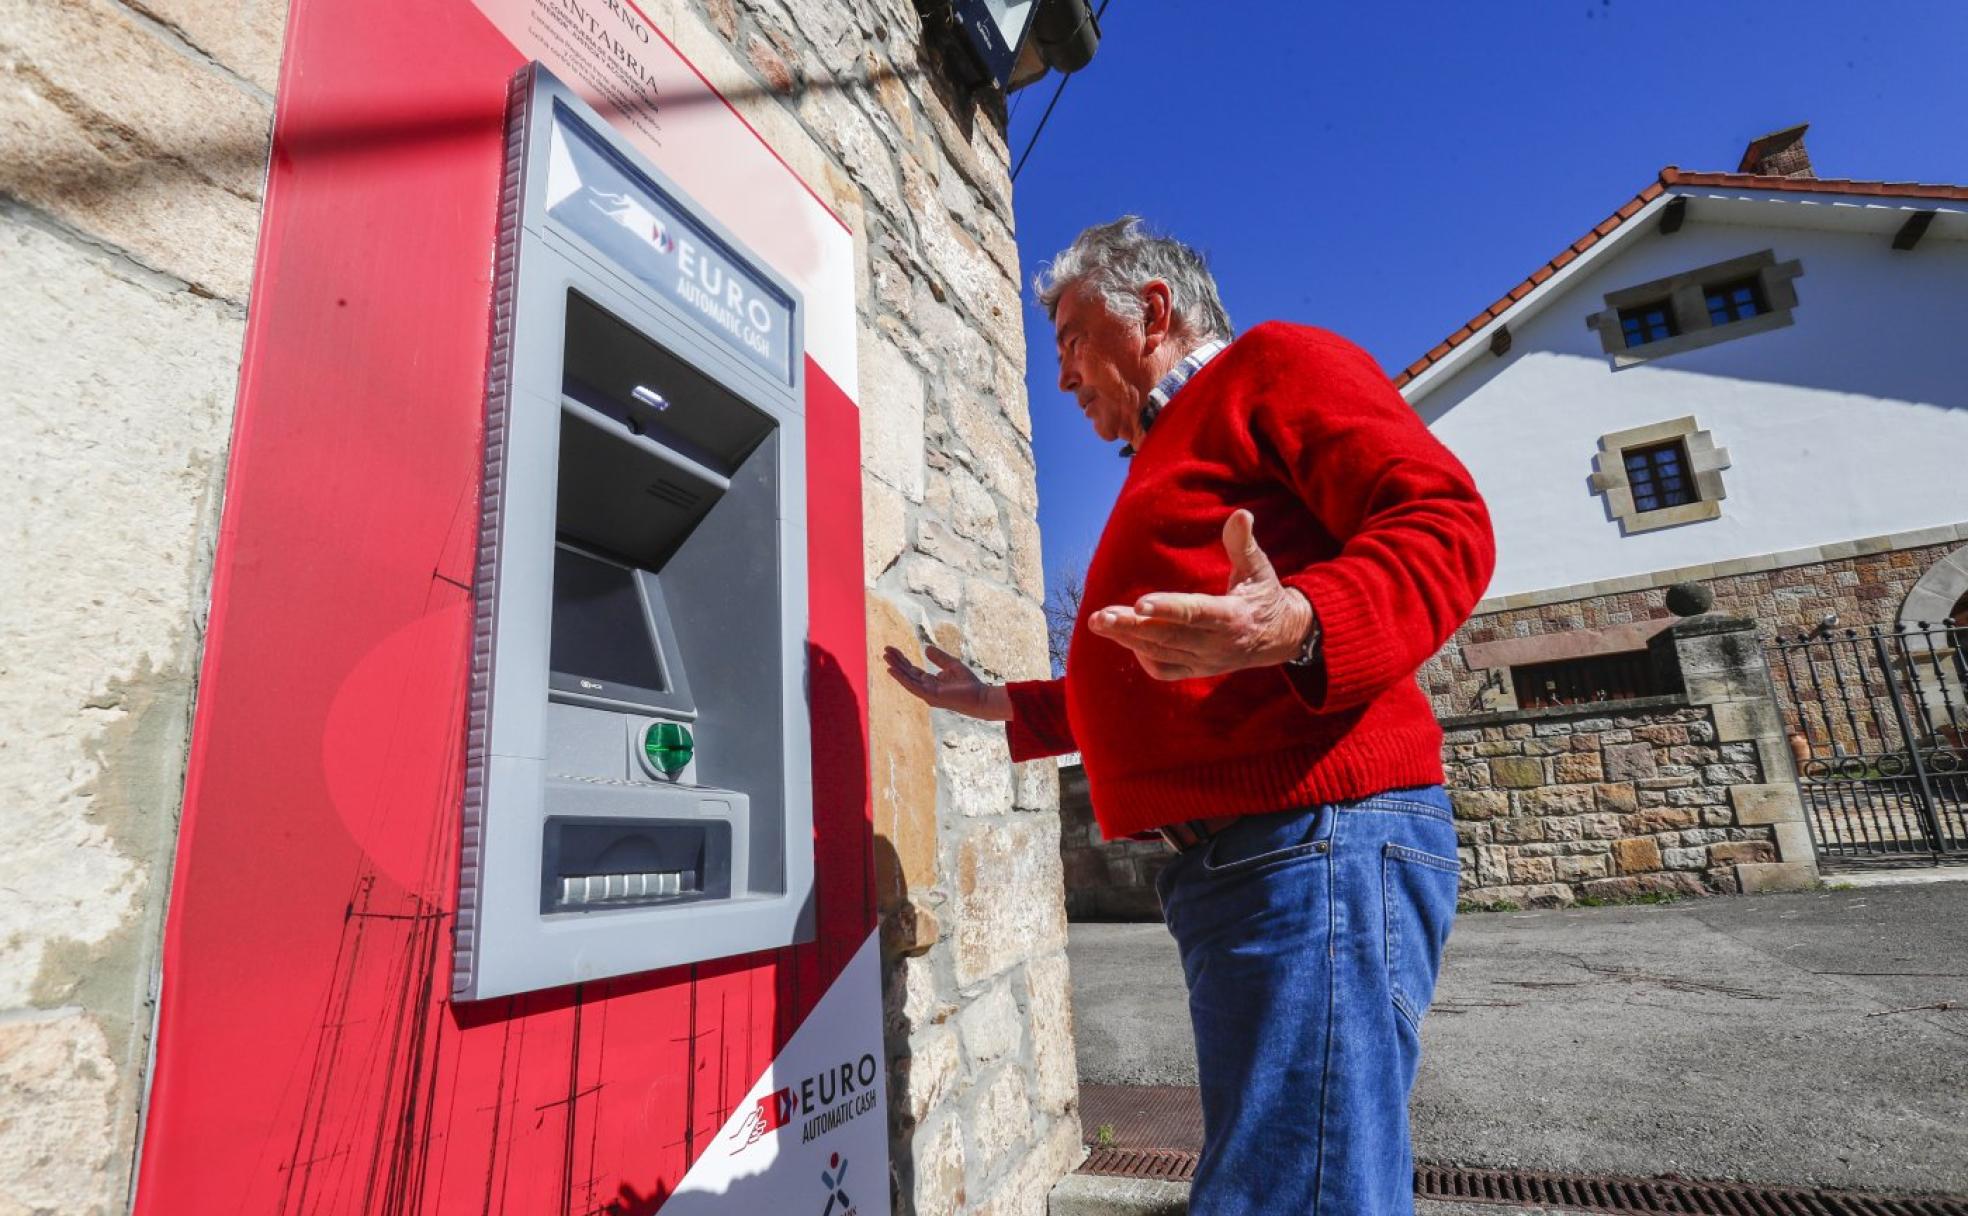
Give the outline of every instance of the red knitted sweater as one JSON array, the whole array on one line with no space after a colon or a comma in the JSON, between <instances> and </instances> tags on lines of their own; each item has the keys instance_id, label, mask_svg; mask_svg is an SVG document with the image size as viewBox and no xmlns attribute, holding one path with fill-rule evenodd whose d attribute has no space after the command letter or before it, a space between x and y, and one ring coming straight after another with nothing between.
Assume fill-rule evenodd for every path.
<instances>
[{"instance_id":1,"label":"red knitted sweater","mask_svg":"<svg viewBox=\"0 0 1968 1216\"><path fill-rule=\"evenodd\" d=\"M1487 585L1495 555L1487 512L1465 468L1435 439L1365 351L1323 330L1269 322L1250 331L1202 367L1161 412L1134 457L1088 569L1063 680L1011 683L1010 747L1016 761L1079 750L1102 833L1111 840L1180 820L1287 809L1442 781L1441 733L1413 674L1463 622ZM1323 627L1322 661L1311 668L1272 667L1172 682L1154 680L1126 648L1087 630L1089 613L1157 591L1225 592L1231 566L1220 537L1227 516L1239 506L1253 511L1257 539L1286 584L1306 593Z\"/></svg>"}]
</instances>

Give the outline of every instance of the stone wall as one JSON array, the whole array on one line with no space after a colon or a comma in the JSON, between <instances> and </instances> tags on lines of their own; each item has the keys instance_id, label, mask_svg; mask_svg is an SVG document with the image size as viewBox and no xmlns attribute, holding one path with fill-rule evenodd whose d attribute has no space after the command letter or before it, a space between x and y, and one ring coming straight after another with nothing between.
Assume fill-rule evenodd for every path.
<instances>
[{"instance_id":1,"label":"stone wall","mask_svg":"<svg viewBox=\"0 0 1968 1216\"><path fill-rule=\"evenodd\" d=\"M0 1209L106 1214L125 1209L148 1045L162 911L171 869L193 693L255 241L286 0L0 0L0 426L0 571L0 885Z\"/></svg>"},{"instance_id":2,"label":"stone wall","mask_svg":"<svg viewBox=\"0 0 1968 1216\"><path fill-rule=\"evenodd\" d=\"M1827 614L1836 613L1839 628L1894 623L1908 594L1927 571L1968 540L1968 526L1930 530L1934 535L1878 538L1769 556L1765 559L1639 576L1622 589L1573 588L1486 600L1472 618L1421 671L1420 678L1439 717L1514 707L1507 668L1471 663L1464 650L1511 639L1551 639L1548 656L1537 654L1535 646L1521 650L1521 663L1572 657L1594 648L1581 645L1580 631L1602 631L1609 635L1605 649L1626 649L1635 644L1618 637L1638 626L1667 619L1662 603L1667 585L1697 579L1713 593L1715 613L1756 622L1761 638L1792 637L1815 630ZM1741 564L1760 568L1736 571Z\"/></svg>"},{"instance_id":3,"label":"stone wall","mask_svg":"<svg viewBox=\"0 0 1968 1216\"><path fill-rule=\"evenodd\" d=\"M1499 712L1445 720L1444 761L1457 821L1465 901L1481 905L1550 906L1572 904L1580 896L1605 899L1654 894L1747 893L1809 885L1817 876L1815 857L1760 640L1751 622L1709 615L1681 621L1657 635L1649 650L1672 694L1607 706Z\"/></svg>"}]
</instances>

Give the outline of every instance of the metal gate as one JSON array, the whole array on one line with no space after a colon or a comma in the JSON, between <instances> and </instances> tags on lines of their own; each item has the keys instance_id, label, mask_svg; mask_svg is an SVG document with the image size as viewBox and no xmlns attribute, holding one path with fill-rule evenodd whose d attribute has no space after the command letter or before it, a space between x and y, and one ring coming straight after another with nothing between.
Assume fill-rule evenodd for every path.
<instances>
[{"instance_id":1,"label":"metal gate","mask_svg":"<svg viewBox=\"0 0 1968 1216\"><path fill-rule=\"evenodd\" d=\"M1968 627L1922 625L1905 628L1874 627L1778 639L1770 648L1772 667L1799 776L1799 785L1822 865L1927 864L1968 860Z\"/></svg>"}]
</instances>

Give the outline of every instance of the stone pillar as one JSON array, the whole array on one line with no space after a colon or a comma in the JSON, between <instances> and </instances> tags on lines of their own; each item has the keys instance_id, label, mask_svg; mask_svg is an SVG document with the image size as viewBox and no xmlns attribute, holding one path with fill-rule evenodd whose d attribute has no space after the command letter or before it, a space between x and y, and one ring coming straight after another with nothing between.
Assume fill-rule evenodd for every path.
<instances>
[{"instance_id":1,"label":"stone pillar","mask_svg":"<svg viewBox=\"0 0 1968 1216\"><path fill-rule=\"evenodd\" d=\"M0 632L0 982L0 1210L111 1213L126 1209L151 1029L162 915L172 865L196 671L260 208L286 0L0 1L0 445L0 518L5 520Z\"/></svg>"},{"instance_id":2,"label":"stone pillar","mask_svg":"<svg viewBox=\"0 0 1968 1216\"><path fill-rule=\"evenodd\" d=\"M1678 674L1690 704L1710 707L1717 743L1753 745L1757 762L1756 780L1730 781L1727 793L1738 827L1768 826L1775 846L1775 861L1746 861L1735 866L1738 887L1743 893L1806 888L1819 881L1816 856L1798 789L1793 758L1788 747L1762 641L1753 621L1706 614L1685 618L1656 636L1651 646L1657 664L1669 665Z\"/></svg>"}]
</instances>

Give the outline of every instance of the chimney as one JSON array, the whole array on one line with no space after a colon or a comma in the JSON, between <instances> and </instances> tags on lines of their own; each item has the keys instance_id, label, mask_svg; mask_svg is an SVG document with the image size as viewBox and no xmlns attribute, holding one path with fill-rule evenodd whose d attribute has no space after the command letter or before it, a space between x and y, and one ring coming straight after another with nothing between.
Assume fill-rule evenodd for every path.
<instances>
[{"instance_id":1,"label":"chimney","mask_svg":"<svg viewBox=\"0 0 1968 1216\"><path fill-rule=\"evenodd\" d=\"M1802 137L1809 126L1805 123L1771 133L1752 141L1745 150L1737 172L1755 175L1791 178L1816 178Z\"/></svg>"}]
</instances>

